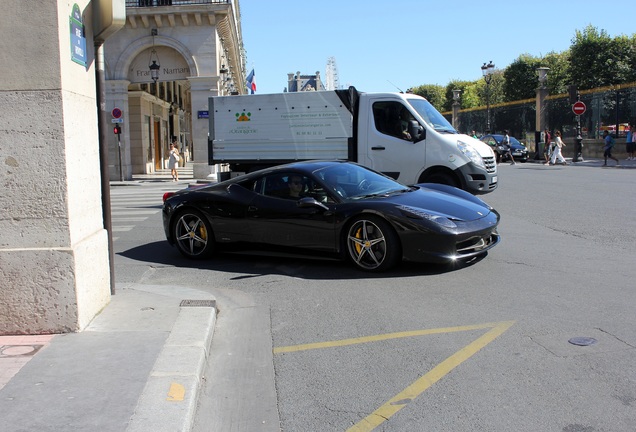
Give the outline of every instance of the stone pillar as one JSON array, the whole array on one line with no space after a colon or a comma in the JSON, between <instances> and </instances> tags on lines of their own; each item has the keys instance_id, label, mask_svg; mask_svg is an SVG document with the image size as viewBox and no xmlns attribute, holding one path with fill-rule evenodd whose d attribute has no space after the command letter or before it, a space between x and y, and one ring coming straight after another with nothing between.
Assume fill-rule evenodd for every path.
<instances>
[{"instance_id":1,"label":"stone pillar","mask_svg":"<svg viewBox=\"0 0 636 432\"><path fill-rule=\"evenodd\" d=\"M0 334L39 334L81 331L110 300L110 276L107 232L103 228L101 194L94 51L91 23L85 25L85 65L72 60L69 22L74 2L79 6L80 15L84 15L89 0L61 1L31 1L11 0L0 16L0 37L3 41L3 57L11 61L0 62L0 110L6 114L0 124L0 183L3 189L0 200Z\"/></svg>"},{"instance_id":2,"label":"stone pillar","mask_svg":"<svg viewBox=\"0 0 636 432\"><path fill-rule=\"evenodd\" d=\"M536 110L535 125L536 123L535 132L535 154L534 159L538 160L542 159L541 150L539 144L543 132L547 124L546 121L547 113L546 100L548 96L548 89L545 85L541 84L536 90ZM544 143L544 145L549 145L549 143Z\"/></svg>"},{"instance_id":3,"label":"stone pillar","mask_svg":"<svg viewBox=\"0 0 636 432\"><path fill-rule=\"evenodd\" d=\"M208 77L189 77L191 97L192 127L191 135L193 144L193 175L195 179L205 179L211 177L216 178L216 167L208 164L208 150L209 118L198 118L198 111L209 111L209 98L218 95L218 76L210 76Z\"/></svg>"}]
</instances>

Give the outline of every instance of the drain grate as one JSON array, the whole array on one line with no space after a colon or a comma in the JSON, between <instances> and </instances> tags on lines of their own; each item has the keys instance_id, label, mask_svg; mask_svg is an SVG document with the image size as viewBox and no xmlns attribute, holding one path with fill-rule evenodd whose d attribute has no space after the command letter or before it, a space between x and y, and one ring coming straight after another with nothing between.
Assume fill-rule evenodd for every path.
<instances>
[{"instance_id":1,"label":"drain grate","mask_svg":"<svg viewBox=\"0 0 636 432\"><path fill-rule=\"evenodd\" d=\"M208 307L215 308L216 306L216 301L214 300L182 300L180 304L180 307Z\"/></svg>"}]
</instances>

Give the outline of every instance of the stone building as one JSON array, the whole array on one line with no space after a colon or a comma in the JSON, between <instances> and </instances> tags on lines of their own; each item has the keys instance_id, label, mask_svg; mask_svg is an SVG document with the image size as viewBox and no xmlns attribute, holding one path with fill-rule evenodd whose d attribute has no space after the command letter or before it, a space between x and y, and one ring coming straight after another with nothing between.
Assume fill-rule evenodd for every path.
<instances>
[{"instance_id":1,"label":"stone building","mask_svg":"<svg viewBox=\"0 0 636 432\"><path fill-rule=\"evenodd\" d=\"M294 76L293 72L288 74L288 82L286 90L288 92L313 91L321 91L326 89L321 79L319 70L313 75L303 75L298 71Z\"/></svg>"},{"instance_id":2,"label":"stone building","mask_svg":"<svg viewBox=\"0 0 636 432\"><path fill-rule=\"evenodd\" d=\"M117 141L117 136L111 134L109 161L111 180L119 179L121 158L121 175L127 180L134 174L149 174L166 167L169 143L175 136L181 150L194 162L194 178L204 178L215 175L215 168L208 165L208 97L217 95L245 93L245 62L238 0L126 0L126 25L106 41L104 47L106 70L106 102L108 111L119 107L122 122L121 147ZM158 65L156 79L152 75L150 65Z\"/></svg>"}]
</instances>

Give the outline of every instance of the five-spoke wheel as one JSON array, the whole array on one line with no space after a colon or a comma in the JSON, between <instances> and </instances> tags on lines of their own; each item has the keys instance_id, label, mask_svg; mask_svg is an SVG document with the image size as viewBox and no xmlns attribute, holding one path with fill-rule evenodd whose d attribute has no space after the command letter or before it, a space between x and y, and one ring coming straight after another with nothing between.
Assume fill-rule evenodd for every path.
<instances>
[{"instance_id":1,"label":"five-spoke wheel","mask_svg":"<svg viewBox=\"0 0 636 432\"><path fill-rule=\"evenodd\" d=\"M355 219L347 231L346 243L350 258L355 265L364 270L371 271L383 271L393 267L401 256L400 246L397 236L388 223L381 219L373 216L365 216Z\"/></svg>"},{"instance_id":2,"label":"five-spoke wheel","mask_svg":"<svg viewBox=\"0 0 636 432\"><path fill-rule=\"evenodd\" d=\"M212 235L212 230L210 225L202 214L195 210L187 210L180 213L177 217L173 227L173 237L179 251L185 256L192 259L208 257L214 249L214 241Z\"/></svg>"}]
</instances>

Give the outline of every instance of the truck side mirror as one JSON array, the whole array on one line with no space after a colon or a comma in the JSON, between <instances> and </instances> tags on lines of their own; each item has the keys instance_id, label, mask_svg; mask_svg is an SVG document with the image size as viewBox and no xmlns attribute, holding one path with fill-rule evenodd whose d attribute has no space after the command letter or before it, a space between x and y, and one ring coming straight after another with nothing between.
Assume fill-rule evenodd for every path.
<instances>
[{"instance_id":1,"label":"truck side mirror","mask_svg":"<svg viewBox=\"0 0 636 432\"><path fill-rule=\"evenodd\" d=\"M411 136L413 143L418 142L426 139L426 129L420 125L418 121L414 120L410 120L408 124L408 131Z\"/></svg>"}]
</instances>

